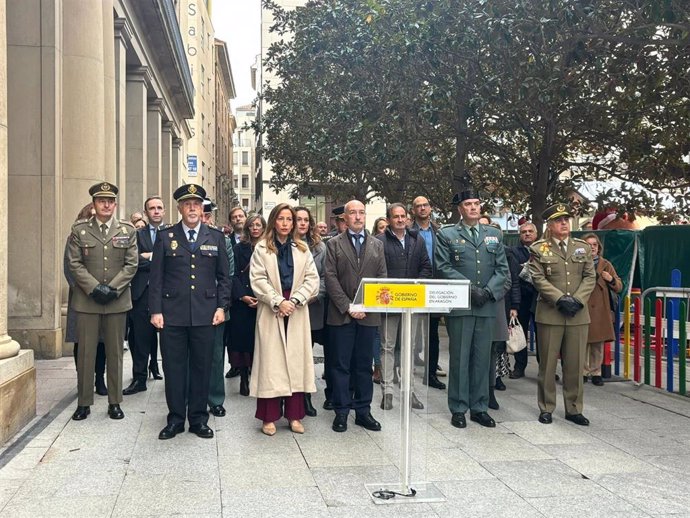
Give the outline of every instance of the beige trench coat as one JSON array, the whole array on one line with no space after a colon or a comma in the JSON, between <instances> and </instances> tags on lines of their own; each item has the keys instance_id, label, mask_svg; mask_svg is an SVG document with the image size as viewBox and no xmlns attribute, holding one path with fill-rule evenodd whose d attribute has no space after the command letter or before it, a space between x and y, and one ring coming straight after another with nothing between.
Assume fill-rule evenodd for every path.
<instances>
[{"instance_id":1,"label":"beige trench coat","mask_svg":"<svg viewBox=\"0 0 690 518\"><path fill-rule=\"evenodd\" d=\"M609 288L616 293L622 292L622 283L612 264L604 258L600 258L596 269L597 279L595 287L588 301L588 306L591 319L587 343L594 343L614 340L615 335L613 321L613 315L610 308L611 306ZM610 286L601 276L601 271L606 271L613 277L614 281Z\"/></svg>"},{"instance_id":2,"label":"beige trench coat","mask_svg":"<svg viewBox=\"0 0 690 518\"><path fill-rule=\"evenodd\" d=\"M312 299L318 295L320 282L318 273L311 253L308 249L302 252L293 244L292 252L294 265L293 285L290 296L299 299L300 304L289 318L286 334L283 318L277 316L275 306L283 300L277 256L267 250L265 242L261 241L254 250L250 264L250 282L255 295L258 300L254 355L250 385L250 395L259 398L271 398L285 396L298 392L316 392L308 303Z\"/></svg>"}]
</instances>

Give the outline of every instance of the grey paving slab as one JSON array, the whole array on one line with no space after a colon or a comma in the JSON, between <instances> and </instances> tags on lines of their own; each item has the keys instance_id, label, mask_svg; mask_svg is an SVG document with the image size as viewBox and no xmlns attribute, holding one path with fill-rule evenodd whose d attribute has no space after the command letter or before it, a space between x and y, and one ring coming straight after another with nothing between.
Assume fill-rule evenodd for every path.
<instances>
[{"instance_id":1,"label":"grey paving slab","mask_svg":"<svg viewBox=\"0 0 690 518\"><path fill-rule=\"evenodd\" d=\"M651 514L678 514L687 513L690 508L690 494L685 490L686 486L675 473L666 473L660 470L653 473L642 473L607 475L598 479L597 483L612 493L629 502L644 512Z\"/></svg>"},{"instance_id":2,"label":"grey paving slab","mask_svg":"<svg viewBox=\"0 0 690 518\"><path fill-rule=\"evenodd\" d=\"M244 455L226 456L220 459L219 466L220 477L223 487L232 487L237 490L267 488L287 488L312 487L316 486L313 476L300 452L283 454L267 453L257 453L250 455ZM241 472L242 476L238 477Z\"/></svg>"},{"instance_id":3,"label":"grey paving slab","mask_svg":"<svg viewBox=\"0 0 690 518\"><path fill-rule=\"evenodd\" d=\"M670 431L646 430L619 430L614 433L610 433L607 431L602 431L592 430L592 435L626 452L636 456L657 455L664 444L677 443L677 435Z\"/></svg>"},{"instance_id":4,"label":"grey paving slab","mask_svg":"<svg viewBox=\"0 0 690 518\"><path fill-rule=\"evenodd\" d=\"M586 494L596 489L596 484L590 480L583 478L581 474L557 460L544 460L546 461L490 462L482 464L485 468L512 490L524 497L544 497Z\"/></svg>"},{"instance_id":5,"label":"grey paving slab","mask_svg":"<svg viewBox=\"0 0 690 518\"><path fill-rule=\"evenodd\" d=\"M579 428L559 419L555 419L551 425L545 425L537 421L504 423L504 426L517 435L535 445L556 444L582 444L596 442L596 438Z\"/></svg>"},{"instance_id":6,"label":"grey paving slab","mask_svg":"<svg viewBox=\"0 0 690 518\"><path fill-rule=\"evenodd\" d=\"M399 480L400 475L398 469L391 465L380 465L376 466L319 467L312 469L313 478L319 489L323 499L329 508L337 507L368 506L371 502L371 498L365 487L365 484L394 483Z\"/></svg>"},{"instance_id":7,"label":"grey paving slab","mask_svg":"<svg viewBox=\"0 0 690 518\"><path fill-rule=\"evenodd\" d=\"M383 452L376 444L369 434L354 426L351 418L348 431L344 433L331 432L325 435L304 435L296 437L299 446L307 462L310 467L339 466L379 465L388 462L384 460Z\"/></svg>"},{"instance_id":8,"label":"grey paving slab","mask_svg":"<svg viewBox=\"0 0 690 518\"><path fill-rule=\"evenodd\" d=\"M480 463L496 461L542 460L553 458L548 453L518 436L509 432L503 433L497 432L493 429L468 429L461 430L453 429L453 435L452 440L465 452L472 458Z\"/></svg>"},{"instance_id":9,"label":"grey paving slab","mask_svg":"<svg viewBox=\"0 0 690 518\"><path fill-rule=\"evenodd\" d=\"M79 517L87 516L97 518L110 516L115 503L116 496L87 496L81 497L68 496L51 498L11 501L0 513L0 518Z\"/></svg>"},{"instance_id":10,"label":"grey paving slab","mask_svg":"<svg viewBox=\"0 0 690 518\"><path fill-rule=\"evenodd\" d=\"M294 488L287 491L281 488L275 489L245 490L236 490L232 488L223 491L222 498L224 516L273 516L301 518L305 517L324 518L329 516L329 512L318 488L313 487L307 488Z\"/></svg>"},{"instance_id":11,"label":"grey paving slab","mask_svg":"<svg viewBox=\"0 0 690 518\"><path fill-rule=\"evenodd\" d=\"M605 490L598 488L587 494L570 495L536 498L526 498L526 501L543 514L550 517L577 518L597 518L602 516L626 518L642 518L651 516L632 504Z\"/></svg>"},{"instance_id":12,"label":"grey paving slab","mask_svg":"<svg viewBox=\"0 0 690 518\"><path fill-rule=\"evenodd\" d=\"M371 503L366 506L329 507L329 517L348 518L355 516L358 518L393 518L399 516L418 518L435 518L439 516L433 509L431 505L418 503L412 504L386 505L378 505Z\"/></svg>"},{"instance_id":13,"label":"grey paving slab","mask_svg":"<svg viewBox=\"0 0 690 518\"><path fill-rule=\"evenodd\" d=\"M647 456L643 457L643 460L659 469L660 469L668 473L676 473L687 478L690 478L690 452L688 453L679 453L667 455Z\"/></svg>"}]
</instances>

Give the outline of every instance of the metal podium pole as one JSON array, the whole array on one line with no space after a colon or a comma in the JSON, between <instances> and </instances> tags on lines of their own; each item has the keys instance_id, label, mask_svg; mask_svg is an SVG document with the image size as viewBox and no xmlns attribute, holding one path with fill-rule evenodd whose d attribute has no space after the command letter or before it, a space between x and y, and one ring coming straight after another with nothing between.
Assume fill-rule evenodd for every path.
<instances>
[{"instance_id":1,"label":"metal podium pole","mask_svg":"<svg viewBox=\"0 0 690 518\"><path fill-rule=\"evenodd\" d=\"M412 345L411 341L412 333L412 311L409 307L402 310L401 319L401 483L404 494L410 494L410 425L411 393L412 359Z\"/></svg>"}]
</instances>

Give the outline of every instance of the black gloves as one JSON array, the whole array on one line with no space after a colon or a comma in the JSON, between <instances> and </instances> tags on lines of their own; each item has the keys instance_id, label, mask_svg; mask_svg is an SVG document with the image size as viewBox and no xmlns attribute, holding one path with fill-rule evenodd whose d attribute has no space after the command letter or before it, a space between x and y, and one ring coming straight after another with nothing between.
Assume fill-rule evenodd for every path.
<instances>
[{"instance_id":1,"label":"black gloves","mask_svg":"<svg viewBox=\"0 0 690 518\"><path fill-rule=\"evenodd\" d=\"M479 288L475 286L471 286L471 302L473 307L480 308L493 298L491 294L487 289L483 288Z\"/></svg>"},{"instance_id":2,"label":"black gloves","mask_svg":"<svg viewBox=\"0 0 690 518\"><path fill-rule=\"evenodd\" d=\"M118 296L116 290L107 285L99 284L93 290L90 295L96 302L102 305L105 305L115 300Z\"/></svg>"},{"instance_id":3,"label":"black gloves","mask_svg":"<svg viewBox=\"0 0 690 518\"><path fill-rule=\"evenodd\" d=\"M577 300L573 297L568 295L566 295L559 298L556 304L557 309L563 314L568 317L573 317L584 307L582 303Z\"/></svg>"}]
</instances>

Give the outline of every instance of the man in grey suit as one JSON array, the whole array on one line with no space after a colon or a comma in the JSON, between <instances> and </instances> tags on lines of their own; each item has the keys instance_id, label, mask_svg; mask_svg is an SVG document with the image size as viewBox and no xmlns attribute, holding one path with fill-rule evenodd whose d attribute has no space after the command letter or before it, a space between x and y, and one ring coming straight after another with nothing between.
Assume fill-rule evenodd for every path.
<instances>
[{"instance_id":1,"label":"man in grey suit","mask_svg":"<svg viewBox=\"0 0 690 518\"><path fill-rule=\"evenodd\" d=\"M115 216L118 188L109 182L102 182L91 187L88 192L92 197L96 215L88 219L79 220L73 224L67 251L69 269L76 283L71 300L72 307L77 314L77 332L79 347L77 360L78 382L78 406L72 417L75 421L87 418L94 399L92 385L94 378L96 348L101 335L105 344L108 391L108 415L113 419L122 419L124 415L119 404L122 400L122 386L123 346L126 312L132 308L130 283L137 271L138 257L135 229L129 222L117 220Z\"/></svg>"},{"instance_id":2,"label":"man in grey suit","mask_svg":"<svg viewBox=\"0 0 690 518\"><path fill-rule=\"evenodd\" d=\"M356 414L355 424L373 431L381 430L380 423L374 419L370 412L373 393L371 370L373 355L373 343L380 320L378 313L370 314L349 310L362 278L385 278L387 274L383 243L367 234L364 229L366 216L365 206L359 200L352 200L345 205L343 214L348 229L328 241L325 265L325 280L329 301L327 323L330 328L331 366L329 374L332 390L331 398L336 415L332 427L335 432L346 432L348 415L351 408Z\"/></svg>"},{"instance_id":3,"label":"man in grey suit","mask_svg":"<svg viewBox=\"0 0 690 518\"><path fill-rule=\"evenodd\" d=\"M448 402L452 417L451 422L454 427L462 428L466 427L465 412L470 409L470 419L486 427L495 427L495 421L487 414L489 397L489 373L494 322L497 314L496 300L502 298L509 275L509 269L503 245L501 232L494 228L479 224L481 202L477 193L470 189L455 195L452 203L457 206L462 219L458 224L445 226L438 232L434 262L438 277L449 279L463 279L471 281L471 308L466 310L453 310L446 319L449 336L450 359L448 385Z\"/></svg>"}]
</instances>

